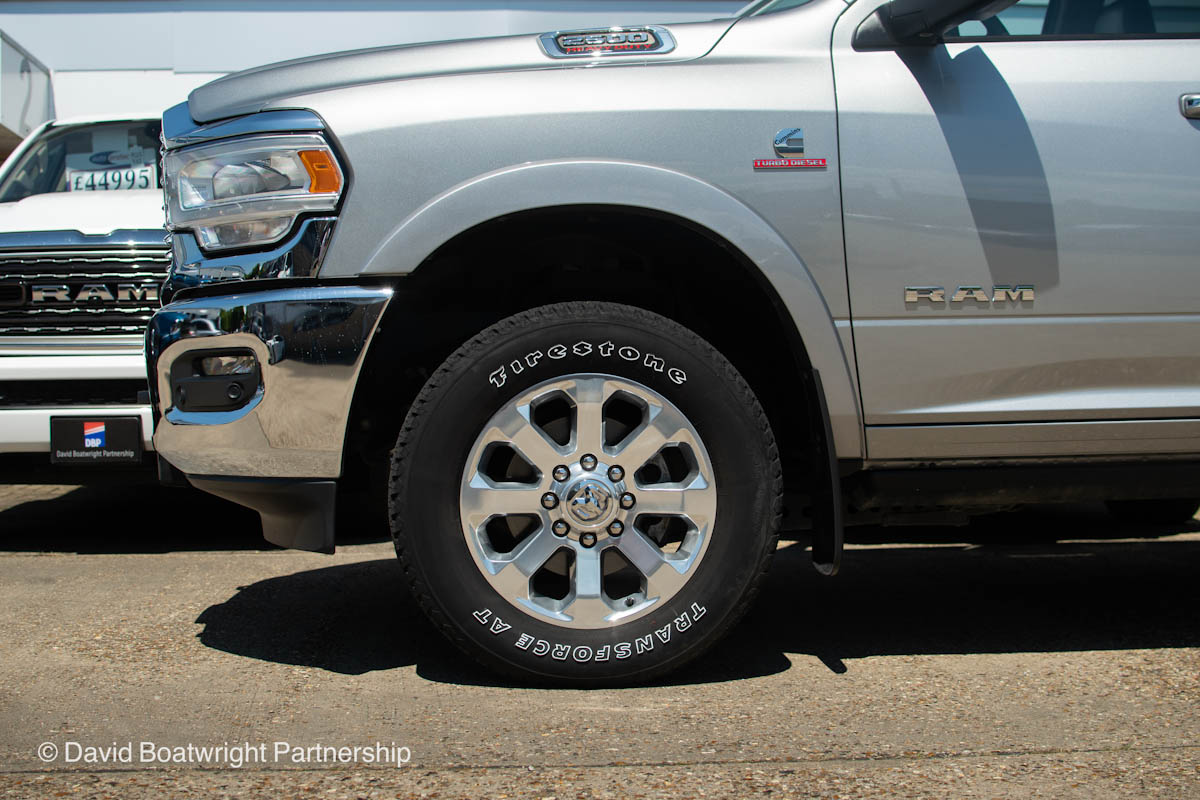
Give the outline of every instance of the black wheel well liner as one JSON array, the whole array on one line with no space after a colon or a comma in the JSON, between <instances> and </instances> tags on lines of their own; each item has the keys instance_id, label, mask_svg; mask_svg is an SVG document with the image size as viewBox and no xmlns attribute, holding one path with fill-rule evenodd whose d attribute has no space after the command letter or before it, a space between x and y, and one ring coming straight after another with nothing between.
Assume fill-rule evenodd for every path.
<instances>
[{"instance_id":1,"label":"black wheel well liner","mask_svg":"<svg viewBox=\"0 0 1200 800\"><path fill-rule=\"evenodd\" d=\"M353 482L362 464L385 464L407 408L431 372L467 338L502 318L533 307L571 300L602 300L640 307L675 320L708 340L743 374L765 408L779 444L789 497L801 497L830 459L832 444L823 399L801 336L779 294L758 267L725 238L684 218L650 209L599 204L541 208L500 217L467 229L442 245L410 275L396 279L396 293L376 333L359 379L347 432L344 477ZM809 514L802 500L790 502L784 526L795 528L789 517Z\"/></svg>"}]
</instances>

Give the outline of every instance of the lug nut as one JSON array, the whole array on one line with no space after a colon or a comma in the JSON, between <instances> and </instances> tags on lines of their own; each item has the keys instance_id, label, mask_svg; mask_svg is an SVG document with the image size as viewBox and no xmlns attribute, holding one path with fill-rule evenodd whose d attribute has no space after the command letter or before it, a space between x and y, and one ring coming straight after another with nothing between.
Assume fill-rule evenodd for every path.
<instances>
[{"instance_id":1,"label":"lug nut","mask_svg":"<svg viewBox=\"0 0 1200 800\"><path fill-rule=\"evenodd\" d=\"M581 545L587 548L593 547L596 543L596 537L594 533L589 532L581 535L579 540Z\"/></svg>"},{"instance_id":2,"label":"lug nut","mask_svg":"<svg viewBox=\"0 0 1200 800\"><path fill-rule=\"evenodd\" d=\"M560 482L566 481L570 475L568 468L562 465L560 465L553 468L552 475L555 481Z\"/></svg>"},{"instance_id":3,"label":"lug nut","mask_svg":"<svg viewBox=\"0 0 1200 800\"><path fill-rule=\"evenodd\" d=\"M624 528L624 524L618 520L612 522L608 527L609 534L615 537L622 535Z\"/></svg>"},{"instance_id":4,"label":"lug nut","mask_svg":"<svg viewBox=\"0 0 1200 800\"><path fill-rule=\"evenodd\" d=\"M634 596L630 595L631 596L626 597L625 602L626 607L632 607L636 604L637 600Z\"/></svg>"},{"instance_id":5,"label":"lug nut","mask_svg":"<svg viewBox=\"0 0 1200 800\"><path fill-rule=\"evenodd\" d=\"M591 471L595 469L597 465L597 460L595 456L590 454L586 454L580 460L580 464L583 469L587 471Z\"/></svg>"},{"instance_id":6,"label":"lug nut","mask_svg":"<svg viewBox=\"0 0 1200 800\"><path fill-rule=\"evenodd\" d=\"M554 534L560 537L566 536L570 529L568 524L564 521L560 520L553 523L552 528Z\"/></svg>"},{"instance_id":7,"label":"lug nut","mask_svg":"<svg viewBox=\"0 0 1200 800\"><path fill-rule=\"evenodd\" d=\"M623 469L619 466L611 466L608 471L608 476L611 481L616 482L620 482L623 478L625 474Z\"/></svg>"},{"instance_id":8,"label":"lug nut","mask_svg":"<svg viewBox=\"0 0 1200 800\"><path fill-rule=\"evenodd\" d=\"M631 509L635 504L635 496L631 493L627 492L620 495L620 506L624 509Z\"/></svg>"},{"instance_id":9,"label":"lug nut","mask_svg":"<svg viewBox=\"0 0 1200 800\"><path fill-rule=\"evenodd\" d=\"M558 503L558 499L557 495L551 492L547 492L541 496L541 505L548 510L556 507Z\"/></svg>"}]
</instances>

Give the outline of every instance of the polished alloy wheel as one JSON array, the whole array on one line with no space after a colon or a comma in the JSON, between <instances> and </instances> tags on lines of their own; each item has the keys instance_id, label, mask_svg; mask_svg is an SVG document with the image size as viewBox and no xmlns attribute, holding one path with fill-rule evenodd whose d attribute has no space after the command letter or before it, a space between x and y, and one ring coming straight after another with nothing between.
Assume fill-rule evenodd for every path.
<instances>
[{"instance_id":1,"label":"polished alloy wheel","mask_svg":"<svg viewBox=\"0 0 1200 800\"><path fill-rule=\"evenodd\" d=\"M657 392L633 380L600 374L572 374L542 383L507 403L490 419L472 447L462 477L459 506L463 532L475 562L492 587L510 603L558 626L595 630L638 618L670 599L686 584L705 555L716 511L717 494L711 461L695 428L673 404Z\"/></svg>"}]
</instances>

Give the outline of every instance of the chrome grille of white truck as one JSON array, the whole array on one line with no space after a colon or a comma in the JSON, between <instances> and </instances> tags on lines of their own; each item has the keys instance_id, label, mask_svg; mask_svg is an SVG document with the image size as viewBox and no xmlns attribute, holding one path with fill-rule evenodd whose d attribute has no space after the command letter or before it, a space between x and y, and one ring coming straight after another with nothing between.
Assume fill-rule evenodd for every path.
<instances>
[{"instance_id":1,"label":"chrome grille of white truck","mask_svg":"<svg viewBox=\"0 0 1200 800\"><path fill-rule=\"evenodd\" d=\"M103 248L0 251L0 336L58 336L142 334L150 317L159 307L159 291L170 263L170 251L165 247L140 246Z\"/></svg>"}]
</instances>

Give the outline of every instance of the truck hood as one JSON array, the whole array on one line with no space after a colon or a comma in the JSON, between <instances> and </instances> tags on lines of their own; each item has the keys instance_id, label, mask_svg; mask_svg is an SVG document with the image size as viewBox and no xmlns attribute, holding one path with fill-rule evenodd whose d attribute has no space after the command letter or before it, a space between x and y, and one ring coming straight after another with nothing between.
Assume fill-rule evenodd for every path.
<instances>
[{"instance_id":1,"label":"truck hood","mask_svg":"<svg viewBox=\"0 0 1200 800\"><path fill-rule=\"evenodd\" d=\"M188 108L193 121L204 123L260 111L290 97L330 89L383 81L470 73L554 69L686 61L702 57L712 49L737 19L727 19L663 26L677 42L673 50L663 54L629 53L599 58L552 58L543 50L537 34L372 48L303 58L255 68L228 75L195 89L189 96Z\"/></svg>"},{"instance_id":2,"label":"truck hood","mask_svg":"<svg viewBox=\"0 0 1200 800\"><path fill-rule=\"evenodd\" d=\"M159 189L101 192L63 192L34 195L19 201L0 204L0 233L74 230L86 235L107 235L117 230L160 229L164 228L163 196Z\"/></svg>"}]
</instances>

